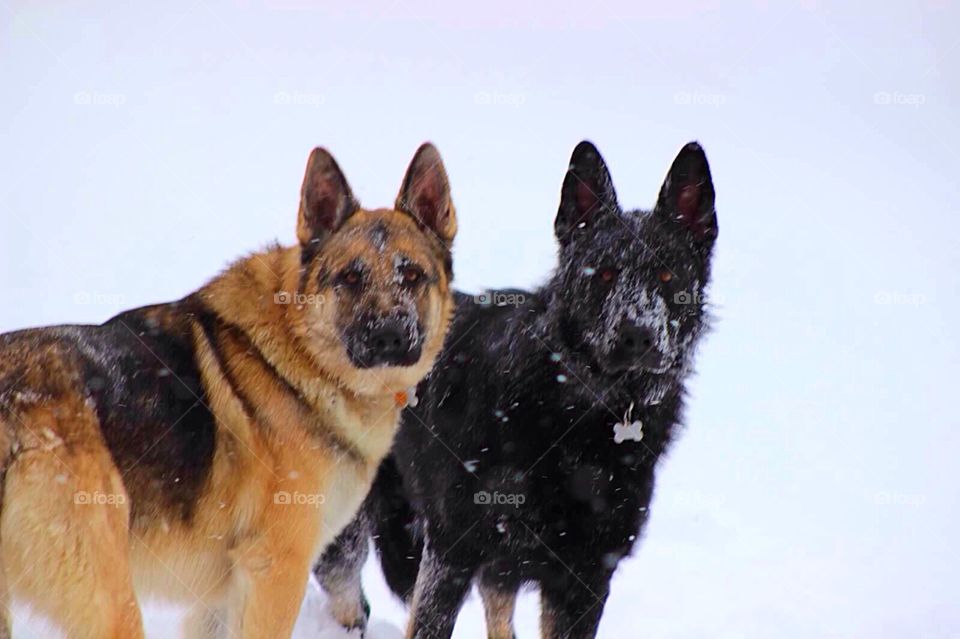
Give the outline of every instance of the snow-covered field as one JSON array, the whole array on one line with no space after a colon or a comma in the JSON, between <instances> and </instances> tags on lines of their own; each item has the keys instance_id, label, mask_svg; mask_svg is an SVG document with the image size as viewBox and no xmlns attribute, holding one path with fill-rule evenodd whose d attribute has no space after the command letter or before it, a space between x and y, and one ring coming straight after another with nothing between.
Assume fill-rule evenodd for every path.
<instances>
[{"instance_id":1,"label":"snow-covered field","mask_svg":"<svg viewBox=\"0 0 960 639\"><path fill-rule=\"evenodd\" d=\"M651 206L668 164L683 143L698 138L709 155L716 187L720 229L712 292L718 322L700 350L686 427L661 467L652 518L639 552L617 574L600 631L600 638L720 639L957 639L960 635L960 469L960 422L955 387L960 374L957 321L960 316L960 116L958 6L950 3L786 3L486 2L478 6L411 0L378 3L317 3L304 0L203 0L188 3L0 2L0 331L57 323L102 321L123 308L179 298L219 271L226 262L275 238L292 243L298 190L307 153L317 143L332 149L361 201L372 207L392 202L410 155L425 138L436 142L448 167L460 224L454 263L459 287L531 286L544 279L554 260L553 221L569 151L586 136L603 151L624 205ZM374 639L399 638L405 615L371 562L366 568ZM480 600L473 594L459 618L456 639L484 638ZM178 612L148 606L149 637L177 637ZM526 593L517 612L518 639L536 637L537 595ZM321 630L323 601L311 599L297 637L338 636ZM56 636L17 609L16 639Z\"/></svg>"}]
</instances>

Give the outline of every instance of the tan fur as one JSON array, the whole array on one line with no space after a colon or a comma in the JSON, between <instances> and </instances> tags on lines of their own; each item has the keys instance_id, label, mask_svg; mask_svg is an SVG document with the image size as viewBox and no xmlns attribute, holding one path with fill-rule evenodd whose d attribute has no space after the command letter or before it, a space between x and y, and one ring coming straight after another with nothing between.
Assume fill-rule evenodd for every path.
<instances>
[{"instance_id":1,"label":"tan fur","mask_svg":"<svg viewBox=\"0 0 960 639\"><path fill-rule=\"evenodd\" d=\"M481 583L479 587L484 606L488 639L514 639L515 635L513 629L513 617L517 593L501 590Z\"/></svg>"},{"instance_id":2,"label":"tan fur","mask_svg":"<svg viewBox=\"0 0 960 639\"><path fill-rule=\"evenodd\" d=\"M50 616L71 638L136 639L143 635L135 592L190 603L191 613L186 629L191 637L280 638L291 634L312 565L322 550L355 514L392 442L400 411L396 394L415 386L430 369L442 345L453 304L445 262L448 247L419 226L410 214L393 210L358 210L325 240L316 258L301 269L301 247L271 249L239 261L193 296L191 301L227 323L212 339L197 319L165 306L148 311L161 327L177 321L189 325L202 385L217 427L213 462L190 518L179 517L159 506L131 520L129 486L112 459L95 412L83 396L83 376L72 353L43 331L29 336L32 346L0 348L0 381L12 371L25 371L12 387L0 388L0 449L6 471L0 526L0 597L9 592ZM419 362L412 366L359 369L352 365L337 331L350 310L322 274L333 273L359 255L375 266L369 293L382 310L389 308L388 281L396 276L393 255L400 251L430 270L431 281L415 298L426 337ZM368 241L372 225L382 225L390 232L386 251ZM308 303L277 304L277 295L296 291L315 298ZM98 495L104 503L78 503L77 495Z\"/></svg>"}]
</instances>

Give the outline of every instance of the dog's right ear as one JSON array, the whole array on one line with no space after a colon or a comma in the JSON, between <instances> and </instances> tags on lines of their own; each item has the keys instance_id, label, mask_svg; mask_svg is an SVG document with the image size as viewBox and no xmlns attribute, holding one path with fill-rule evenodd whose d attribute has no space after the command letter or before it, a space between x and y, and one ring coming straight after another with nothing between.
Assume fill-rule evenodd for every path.
<instances>
[{"instance_id":1,"label":"dog's right ear","mask_svg":"<svg viewBox=\"0 0 960 639\"><path fill-rule=\"evenodd\" d=\"M555 223L555 233L561 244L566 244L578 229L587 227L593 224L600 215L619 213L619 206L610 174L602 157L594 145L588 141L581 141L573 151L567 173L562 186L561 200Z\"/></svg>"},{"instance_id":2,"label":"dog's right ear","mask_svg":"<svg viewBox=\"0 0 960 639\"><path fill-rule=\"evenodd\" d=\"M324 149L317 147L311 153L308 160L302 188L297 233L300 244L305 246L322 239L336 230L358 209L358 205L342 172L331 154Z\"/></svg>"}]
</instances>

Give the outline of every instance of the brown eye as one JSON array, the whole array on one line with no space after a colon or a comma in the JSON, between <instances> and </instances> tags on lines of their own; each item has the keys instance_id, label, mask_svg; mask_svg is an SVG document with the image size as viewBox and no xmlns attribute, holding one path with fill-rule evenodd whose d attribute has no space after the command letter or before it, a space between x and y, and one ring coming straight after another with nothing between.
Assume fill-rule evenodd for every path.
<instances>
[{"instance_id":1,"label":"brown eye","mask_svg":"<svg viewBox=\"0 0 960 639\"><path fill-rule=\"evenodd\" d=\"M669 283L673 278L673 274L669 269L664 269L659 272L658 276L659 280L663 283Z\"/></svg>"},{"instance_id":2,"label":"brown eye","mask_svg":"<svg viewBox=\"0 0 960 639\"><path fill-rule=\"evenodd\" d=\"M355 288L360 285L362 279L362 275L358 270L350 269L341 273L338 279L340 283L348 287Z\"/></svg>"},{"instance_id":3,"label":"brown eye","mask_svg":"<svg viewBox=\"0 0 960 639\"><path fill-rule=\"evenodd\" d=\"M408 284L414 284L420 281L423 276L422 271L416 267L408 266L403 269L402 272L403 281Z\"/></svg>"},{"instance_id":4,"label":"brown eye","mask_svg":"<svg viewBox=\"0 0 960 639\"><path fill-rule=\"evenodd\" d=\"M598 275L601 281L605 284L612 284L616 279L618 274L616 270L612 268L604 268L599 271Z\"/></svg>"}]
</instances>

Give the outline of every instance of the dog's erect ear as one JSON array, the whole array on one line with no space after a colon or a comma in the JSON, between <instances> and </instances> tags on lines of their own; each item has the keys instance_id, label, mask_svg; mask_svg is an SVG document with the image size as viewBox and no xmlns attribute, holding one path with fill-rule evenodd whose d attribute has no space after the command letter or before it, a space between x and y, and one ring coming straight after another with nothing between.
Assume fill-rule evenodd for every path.
<instances>
[{"instance_id":1,"label":"dog's erect ear","mask_svg":"<svg viewBox=\"0 0 960 639\"><path fill-rule=\"evenodd\" d=\"M715 191L706 155L698 143L690 142L683 147L674 161L666 177L660 192L656 208L657 214L661 215L689 230L698 241L709 242L716 238L718 231L717 218L715 210Z\"/></svg>"},{"instance_id":2,"label":"dog's erect ear","mask_svg":"<svg viewBox=\"0 0 960 639\"><path fill-rule=\"evenodd\" d=\"M555 233L559 241L564 244L570 239L577 229L591 226L600 215L620 213L615 190L607 167L601 155L594 145L588 141L581 141L573 151L567 173L562 186L560 204L555 223Z\"/></svg>"},{"instance_id":3,"label":"dog's erect ear","mask_svg":"<svg viewBox=\"0 0 960 639\"><path fill-rule=\"evenodd\" d=\"M357 210L358 206L341 170L330 153L324 149L317 147L311 153L308 160L302 188L297 233L300 243L305 246L335 231Z\"/></svg>"},{"instance_id":4,"label":"dog's erect ear","mask_svg":"<svg viewBox=\"0 0 960 639\"><path fill-rule=\"evenodd\" d=\"M396 209L413 215L421 225L434 233L448 246L453 242L457 229L457 221L447 176L440 154L432 144L424 143L417 151L407 171L395 204Z\"/></svg>"}]
</instances>

